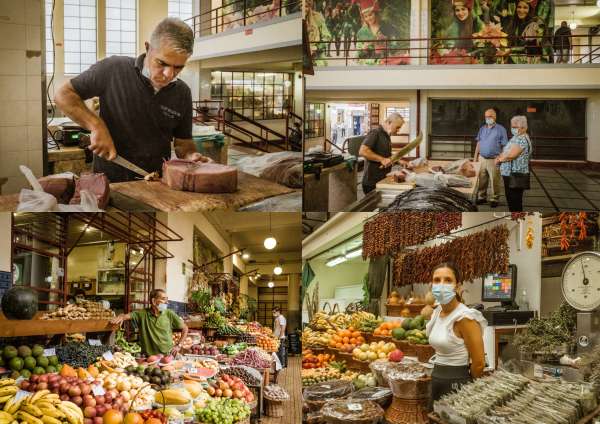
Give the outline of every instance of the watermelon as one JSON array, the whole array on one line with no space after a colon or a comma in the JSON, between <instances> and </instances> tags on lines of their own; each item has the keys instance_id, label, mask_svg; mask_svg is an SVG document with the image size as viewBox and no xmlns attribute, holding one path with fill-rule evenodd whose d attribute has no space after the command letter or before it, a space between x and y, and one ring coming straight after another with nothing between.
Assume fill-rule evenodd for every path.
<instances>
[{"instance_id":1,"label":"watermelon","mask_svg":"<svg viewBox=\"0 0 600 424\"><path fill-rule=\"evenodd\" d=\"M15 286L5 292L1 300L1 304L2 310L7 319L12 320L29 320L34 317L38 310L38 297L36 292L29 288L21 286Z\"/></svg>"}]
</instances>

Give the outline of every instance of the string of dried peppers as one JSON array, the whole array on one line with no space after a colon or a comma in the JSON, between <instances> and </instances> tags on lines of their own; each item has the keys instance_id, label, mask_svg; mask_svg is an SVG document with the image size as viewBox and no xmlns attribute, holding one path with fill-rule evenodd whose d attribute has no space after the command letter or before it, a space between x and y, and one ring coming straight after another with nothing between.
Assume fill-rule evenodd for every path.
<instances>
[{"instance_id":1,"label":"string of dried peppers","mask_svg":"<svg viewBox=\"0 0 600 424\"><path fill-rule=\"evenodd\" d=\"M461 275L461 281L470 281L489 273L501 273L507 271L509 263L509 251L508 242L509 230L504 224L493 228L472 234L432 247L426 247L414 252L398 254L394 260L394 285L399 286L410 285L416 283L430 283L432 270L436 266L442 262L451 261L455 263Z\"/></svg>"},{"instance_id":2,"label":"string of dried peppers","mask_svg":"<svg viewBox=\"0 0 600 424\"><path fill-rule=\"evenodd\" d=\"M587 212L570 213L572 212L564 212L559 215L559 219L561 228L561 235L560 246L561 250L568 250L572 243L576 238L576 232L579 231L578 234L577 239L581 241L587 238L587 226L586 222L587 216Z\"/></svg>"},{"instance_id":3,"label":"string of dried peppers","mask_svg":"<svg viewBox=\"0 0 600 424\"><path fill-rule=\"evenodd\" d=\"M462 213L442 212L438 213L414 211L416 212L384 212L379 214L372 219L365 223L363 233L363 258L367 258L395 253L408 246L417 245L441 235L446 235L462 225Z\"/></svg>"}]
</instances>

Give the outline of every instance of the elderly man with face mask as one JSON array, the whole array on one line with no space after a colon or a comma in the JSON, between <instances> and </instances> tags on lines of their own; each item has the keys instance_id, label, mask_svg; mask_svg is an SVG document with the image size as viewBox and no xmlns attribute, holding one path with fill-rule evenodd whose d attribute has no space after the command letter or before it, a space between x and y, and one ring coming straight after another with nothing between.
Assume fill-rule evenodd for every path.
<instances>
[{"instance_id":1,"label":"elderly man with face mask","mask_svg":"<svg viewBox=\"0 0 600 424\"><path fill-rule=\"evenodd\" d=\"M116 317L111 320L111 324L119 325L126 320L131 320L138 330L139 336L139 342L142 352L149 356L158 354L169 355L167 354L175 355L180 351L181 345L174 346L172 338L173 330L181 330L182 334L180 340L183 341L187 337L188 331L188 327L181 318L174 312L168 309L168 299L164 290L160 289L155 289L150 294L150 307L142 310L137 310L127 314L123 314Z\"/></svg>"},{"instance_id":2,"label":"elderly man with face mask","mask_svg":"<svg viewBox=\"0 0 600 424\"><path fill-rule=\"evenodd\" d=\"M477 204L483 204L487 202L488 190L488 185L491 185L490 206L495 208L498 204L501 188L501 178L500 173L495 161L508 141L507 132L505 128L496 122L497 115L495 109L489 109L485 111L485 124L480 129L476 138L477 142L474 158L475 162L481 160L479 175L479 183L477 200Z\"/></svg>"},{"instance_id":3,"label":"elderly man with face mask","mask_svg":"<svg viewBox=\"0 0 600 424\"><path fill-rule=\"evenodd\" d=\"M149 172L161 170L163 160L171 158L171 142L174 142L175 153L179 158L204 162L210 160L197 153L192 138L192 100L190 88L182 81L176 78L193 52L194 34L190 27L181 20L174 18L167 18L160 22L153 32L150 41L145 43L146 53L136 58L117 56L112 56L98 62L87 70L64 84L56 93L55 101L59 108L72 120L92 132L90 150L94 153L93 168L95 172L104 172L111 182L129 181L138 178L136 174L111 162L117 154ZM84 100L99 96L100 102L100 112L99 116L86 107Z\"/></svg>"},{"instance_id":4,"label":"elderly man with face mask","mask_svg":"<svg viewBox=\"0 0 600 424\"><path fill-rule=\"evenodd\" d=\"M362 185L363 191L365 195L374 190L378 182L386 177L389 172L392 165L391 157L392 153L392 147L391 136L396 135L397 133L404 124L404 120L400 114L394 112L387 117L381 126L373 129L368 133L359 149L359 155L363 157L367 160L363 176Z\"/></svg>"}]
</instances>

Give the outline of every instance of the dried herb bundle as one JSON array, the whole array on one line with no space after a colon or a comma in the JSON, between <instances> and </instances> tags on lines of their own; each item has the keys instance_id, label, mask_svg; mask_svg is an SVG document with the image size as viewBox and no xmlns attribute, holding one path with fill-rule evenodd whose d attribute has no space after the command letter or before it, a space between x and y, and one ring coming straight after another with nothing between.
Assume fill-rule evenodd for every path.
<instances>
[{"instance_id":1,"label":"dried herb bundle","mask_svg":"<svg viewBox=\"0 0 600 424\"><path fill-rule=\"evenodd\" d=\"M451 261L456 264L461 275L461 281L470 281L489 273L501 273L507 271L509 263L509 253L508 240L509 232L506 226L502 225L454 240L437 246L427 247L411 253L399 254L394 261L394 285L403 286L418 283L431 283L432 268L443 262Z\"/></svg>"},{"instance_id":2,"label":"dried herb bundle","mask_svg":"<svg viewBox=\"0 0 600 424\"><path fill-rule=\"evenodd\" d=\"M441 212L437 213L429 212L382 212L364 225L363 236L363 258L367 258L395 253L407 246L417 245L441 235L449 234L453 230L461 226L462 222L462 213Z\"/></svg>"},{"instance_id":3,"label":"dried herb bundle","mask_svg":"<svg viewBox=\"0 0 600 424\"><path fill-rule=\"evenodd\" d=\"M559 308L551 313L547 318L535 318L529 321L526 330L517 334L514 339L514 344L524 352L534 353L551 354L559 349L565 344L569 345L574 344L577 315L577 311L567 303L563 302Z\"/></svg>"}]
</instances>

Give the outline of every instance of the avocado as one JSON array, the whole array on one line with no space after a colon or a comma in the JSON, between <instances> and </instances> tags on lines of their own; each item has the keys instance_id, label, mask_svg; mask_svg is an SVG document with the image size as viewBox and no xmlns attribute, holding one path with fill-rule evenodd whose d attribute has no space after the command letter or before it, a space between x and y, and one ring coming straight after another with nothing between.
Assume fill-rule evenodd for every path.
<instances>
[{"instance_id":1,"label":"avocado","mask_svg":"<svg viewBox=\"0 0 600 424\"><path fill-rule=\"evenodd\" d=\"M32 351L28 346L24 345L23 345L18 348L18 356L24 358L32 356Z\"/></svg>"},{"instance_id":2,"label":"avocado","mask_svg":"<svg viewBox=\"0 0 600 424\"><path fill-rule=\"evenodd\" d=\"M161 378L156 376L154 376L150 378L150 381L152 384L161 385Z\"/></svg>"},{"instance_id":3,"label":"avocado","mask_svg":"<svg viewBox=\"0 0 600 424\"><path fill-rule=\"evenodd\" d=\"M157 377L161 377L162 375L162 370L161 372L160 368L155 368L152 373L152 376Z\"/></svg>"}]
</instances>

